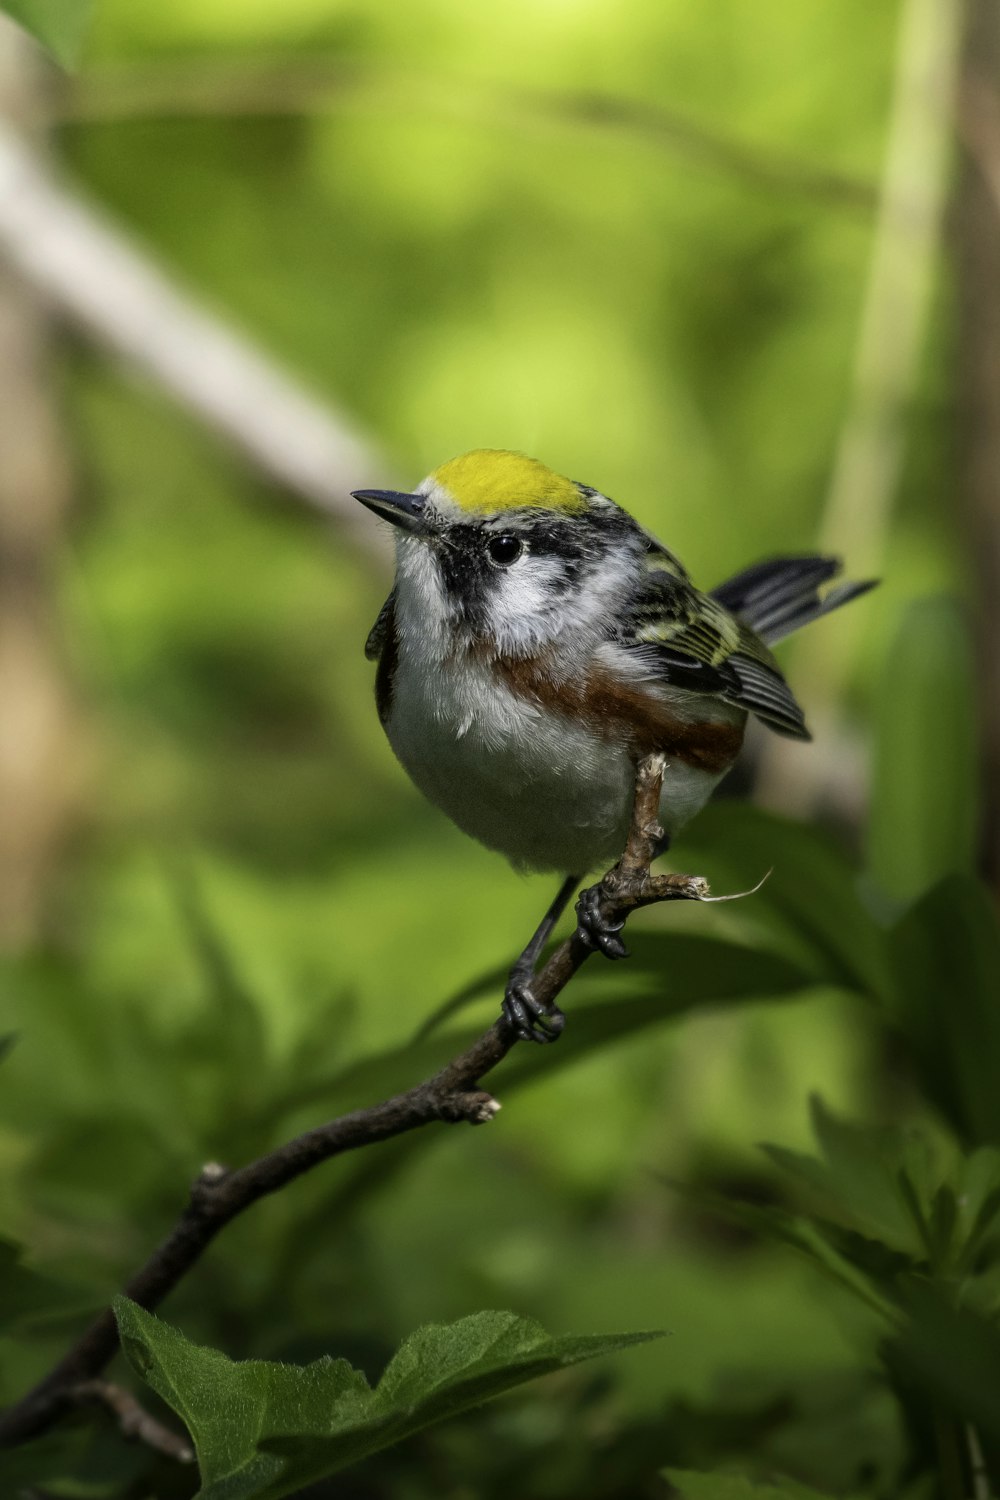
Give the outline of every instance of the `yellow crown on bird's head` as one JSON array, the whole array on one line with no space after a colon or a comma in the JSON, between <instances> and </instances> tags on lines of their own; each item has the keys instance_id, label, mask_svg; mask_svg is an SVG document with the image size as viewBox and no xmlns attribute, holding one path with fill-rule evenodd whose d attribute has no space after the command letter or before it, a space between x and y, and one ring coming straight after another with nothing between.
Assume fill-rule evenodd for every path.
<instances>
[{"instance_id":1,"label":"yellow crown on bird's head","mask_svg":"<svg viewBox=\"0 0 1000 1500\"><path fill-rule=\"evenodd\" d=\"M478 449L449 460L431 473L430 480L446 492L461 510L468 513L488 514L516 508L535 507L568 513L585 509L588 502L577 485L537 460L510 450Z\"/></svg>"}]
</instances>

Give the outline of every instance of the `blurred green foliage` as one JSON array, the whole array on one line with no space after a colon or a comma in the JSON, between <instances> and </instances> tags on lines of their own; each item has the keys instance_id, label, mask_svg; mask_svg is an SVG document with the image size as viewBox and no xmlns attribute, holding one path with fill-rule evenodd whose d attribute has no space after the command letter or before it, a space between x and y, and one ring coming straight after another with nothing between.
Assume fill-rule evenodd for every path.
<instances>
[{"instance_id":1,"label":"blurred green foliage","mask_svg":"<svg viewBox=\"0 0 1000 1500\"><path fill-rule=\"evenodd\" d=\"M264 1202L230 1228L164 1308L167 1321L231 1358L305 1363L332 1353L375 1379L413 1329L505 1306L563 1335L663 1326L672 1335L416 1435L309 1494L348 1500L642 1500L676 1490L691 1497L819 1493L887 1500L931 1500L955 1423L972 1412L985 1446L1000 1441L974 1400L996 1371L997 942L991 901L971 882L976 816L971 670L964 617L939 597L965 584L948 483L947 289L904 424L908 459L883 549L889 561L843 673L855 732L874 730L871 831L812 828L720 801L689 830L674 857L727 892L767 884L742 903L642 914L628 970L582 974L559 1048L516 1051L495 1087L509 1107L489 1131L423 1133L341 1161ZM203 296L369 426L408 479L474 444L521 447L613 494L670 543L706 585L760 555L813 546L850 385L896 42L894 7L589 0L584 4L250 0L101 1L54 143L70 172ZM203 1160L243 1161L299 1129L414 1081L495 1013L501 975L549 896L545 881L519 879L420 803L381 739L361 644L387 587L386 573L256 478L153 391L66 338L53 370L79 470L79 499L56 571L63 661L86 720L84 811L68 840L37 945L2 960L0 1033L15 1036L0 1080L0 1395L6 1401L37 1379L173 1221ZM7 1490L111 1500L190 1496L197 1482L82 1413L0 1463ZM823 683L794 682L808 713L829 715ZM418 1042L420 1024L464 989L468 1000ZM821 1096L814 1157L807 1098ZM814 626L837 652L837 618Z\"/></svg>"},{"instance_id":2,"label":"blurred green foliage","mask_svg":"<svg viewBox=\"0 0 1000 1500\"><path fill-rule=\"evenodd\" d=\"M65 63L76 61L91 14L91 0L5 0L0 8L8 14L48 48L54 57Z\"/></svg>"}]
</instances>

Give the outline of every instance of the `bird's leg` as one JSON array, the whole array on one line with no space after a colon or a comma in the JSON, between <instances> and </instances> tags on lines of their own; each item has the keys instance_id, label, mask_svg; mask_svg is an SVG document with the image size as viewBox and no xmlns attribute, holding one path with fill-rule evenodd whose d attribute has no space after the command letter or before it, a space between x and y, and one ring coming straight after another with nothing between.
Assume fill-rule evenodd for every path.
<instances>
[{"instance_id":1,"label":"bird's leg","mask_svg":"<svg viewBox=\"0 0 1000 1500\"><path fill-rule=\"evenodd\" d=\"M581 877L571 874L564 881L534 934L510 971L502 1007L502 1014L520 1039L542 1043L555 1041L561 1033L565 1023L564 1013L556 1006L546 1008L535 999L532 988L535 966L543 948L578 884Z\"/></svg>"},{"instance_id":2,"label":"bird's leg","mask_svg":"<svg viewBox=\"0 0 1000 1500\"><path fill-rule=\"evenodd\" d=\"M590 950L602 953L611 961L628 957L628 950L619 934L624 926L624 917L614 921L608 920L601 911L601 905L604 894L601 883L583 890L576 903L577 923L577 938Z\"/></svg>"},{"instance_id":3,"label":"bird's leg","mask_svg":"<svg viewBox=\"0 0 1000 1500\"><path fill-rule=\"evenodd\" d=\"M610 961L628 957L628 950L619 934L624 926L624 918L614 921L607 920L602 911L602 903L605 893L603 881L582 891L576 903L578 923L576 937L590 950L603 953ZM660 830L655 840L650 857L650 863L668 850L670 843L670 835Z\"/></svg>"}]
</instances>

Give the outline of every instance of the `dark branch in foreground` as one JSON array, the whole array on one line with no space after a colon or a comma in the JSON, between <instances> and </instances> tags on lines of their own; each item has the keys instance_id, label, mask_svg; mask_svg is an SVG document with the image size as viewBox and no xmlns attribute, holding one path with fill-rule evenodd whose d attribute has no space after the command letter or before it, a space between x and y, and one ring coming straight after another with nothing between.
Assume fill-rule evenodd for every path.
<instances>
[{"instance_id":1,"label":"dark branch in foreground","mask_svg":"<svg viewBox=\"0 0 1000 1500\"><path fill-rule=\"evenodd\" d=\"M192 1187L189 1202L172 1230L123 1289L127 1296L148 1310L157 1307L197 1261L211 1242L229 1222L265 1195L276 1192L313 1167L337 1155L385 1140L433 1122L481 1124L489 1122L501 1105L478 1085L503 1059L518 1039L502 1017L468 1048L429 1079L381 1103L345 1115L301 1135L246 1166L231 1171L216 1163L206 1165ZM635 909L665 900L711 900L704 878L679 874L651 874L650 866L661 831L656 823L665 761L656 754L639 764L631 827L623 856L598 884L600 913L610 922L623 920ZM48 1428L77 1398L81 1387L92 1383L117 1351L118 1335L112 1312L107 1308L37 1386L0 1416L0 1447L20 1444ZM534 995L549 1007L593 949L576 933L554 951L533 982Z\"/></svg>"}]
</instances>

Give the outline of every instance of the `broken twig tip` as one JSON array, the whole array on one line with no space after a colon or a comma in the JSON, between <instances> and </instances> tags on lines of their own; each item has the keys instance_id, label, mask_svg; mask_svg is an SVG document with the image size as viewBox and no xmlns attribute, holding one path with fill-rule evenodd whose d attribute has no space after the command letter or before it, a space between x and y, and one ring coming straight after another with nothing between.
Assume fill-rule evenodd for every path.
<instances>
[{"instance_id":1,"label":"broken twig tip","mask_svg":"<svg viewBox=\"0 0 1000 1500\"><path fill-rule=\"evenodd\" d=\"M761 878L753 887L743 891L717 895L706 894L696 898L705 903L717 903L741 900L759 892L773 873L773 866Z\"/></svg>"}]
</instances>

